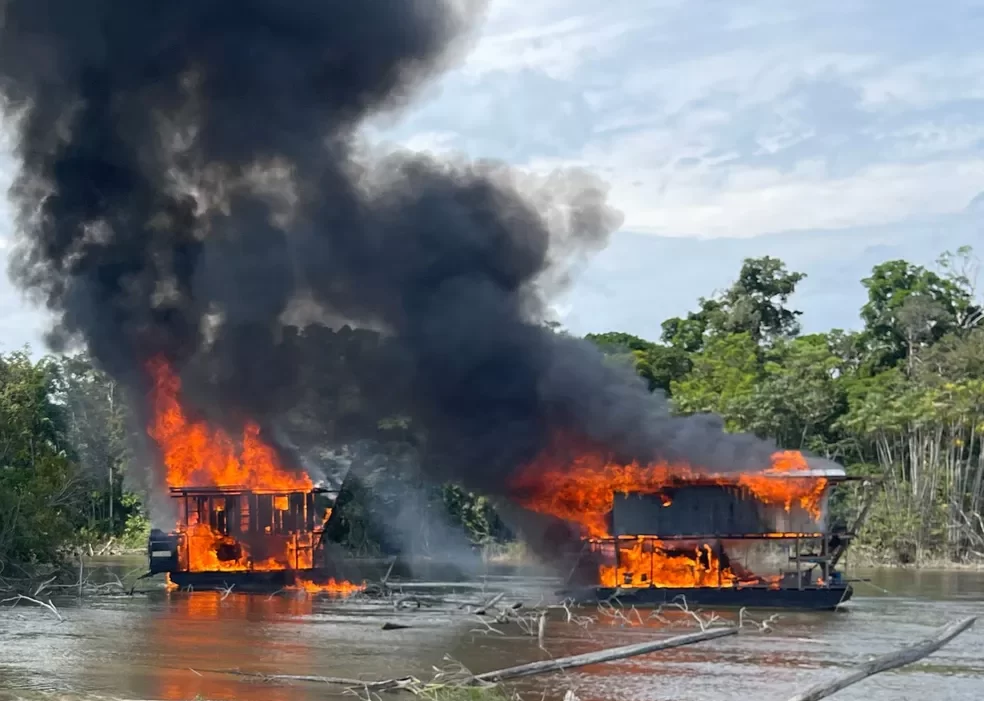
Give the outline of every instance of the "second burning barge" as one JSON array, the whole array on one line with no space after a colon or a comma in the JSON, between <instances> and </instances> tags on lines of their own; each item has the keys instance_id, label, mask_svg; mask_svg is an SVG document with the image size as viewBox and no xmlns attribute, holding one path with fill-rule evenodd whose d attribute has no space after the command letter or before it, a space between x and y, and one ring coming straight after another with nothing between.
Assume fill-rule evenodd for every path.
<instances>
[{"instance_id":1,"label":"second burning barge","mask_svg":"<svg viewBox=\"0 0 984 701\"><path fill-rule=\"evenodd\" d=\"M556 483L547 512L581 524L588 534L561 594L582 603L616 598L624 605L658 605L684 602L689 606L810 609L831 610L852 598L853 589L836 567L861 521L850 531L831 529L828 504L832 488L850 479L839 465L823 462L821 467L811 466L797 453L777 454L774 467L757 474L707 475L658 467L606 465L578 471ZM609 488L606 497L596 478L618 487Z\"/></svg>"}]
</instances>

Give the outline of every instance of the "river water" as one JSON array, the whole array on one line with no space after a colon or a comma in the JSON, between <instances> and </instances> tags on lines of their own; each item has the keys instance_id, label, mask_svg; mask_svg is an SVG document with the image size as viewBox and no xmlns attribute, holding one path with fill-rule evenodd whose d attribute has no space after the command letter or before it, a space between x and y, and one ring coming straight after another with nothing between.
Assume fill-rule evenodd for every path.
<instances>
[{"instance_id":1,"label":"river water","mask_svg":"<svg viewBox=\"0 0 984 701\"><path fill-rule=\"evenodd\" d=\"M90 598L80 605L69 598L60 602L61 621L44 609L28 605L0 609L0 699L39 698L78 699L97 697L121 699L276 701L307 701L343 693L340 689L309 682L277 683L228 672L336 676L371 679L414 674L427 679L450 658L476 672L693 631L692 618L678 612L665 615L669 622L633 615L630 624L587 608L577 613L598 619L578 625L567 621L563 611L553 613L546 627L543 648L516 624L489 627L454 605L398 611L375 602L335 600L295 593L272 596L203 592L166 594L162 591L134 597ZM926 636L949 620L984 613L984 573L881 570L862 574L872 581L856 585L856 598L839 612L782 614L764 633L747 624L740 635L560 674L531 678L515 688L527 700L560 699L569 688L583 701L712 701L728 699L782 700L843 668ZM844 701L939 701L984 699L984 620L939 652L906 669L875 676L832 697ZM531 581L505 578L485 584L486 591L458 592L459 597L480 599L497 589L509 590L508 602L520 599L535 605L549 595L549 588ZM409 625L407 629L382 631L385 622ZM767 614L752 614L760 622Z\"/></svg>"}]
</instances>

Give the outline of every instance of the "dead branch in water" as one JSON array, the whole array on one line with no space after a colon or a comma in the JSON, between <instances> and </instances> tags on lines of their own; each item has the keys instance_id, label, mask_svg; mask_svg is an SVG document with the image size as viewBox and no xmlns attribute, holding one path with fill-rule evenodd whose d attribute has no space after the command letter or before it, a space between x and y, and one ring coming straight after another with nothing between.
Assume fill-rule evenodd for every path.
<instances>
[{"instance_id":1,"label":"dead branch in water","mask_svg":"<svg viewBox=\"0 0 984 701\"><path fill-rule=\"evenodd\" d=\"M388 568L381 580L380 583L383 587L386 587L390 576L399 557L394 556L391 560Z\"/></svg>"},{"instance_id":2,"label":"dead branch in water","mask_svg":"<svg viewBox=\"0 0 984 701\"><path fill-rule=\"evenodd\" d=\"M54 605L50 599L46 602L35 598L24 595L18 595L0 601L0 605L12 602L14 606L21 601L26 601L41 607L51 612L57 618L59 622L63 621L64 619L58 610Z\"/></svg>"},{"instance_id":3,"label":"dead branch in water","mask_svg":"<svg viewBox=\"0 0 984 701\"><path fill-rule=\"evenodd\" d=\"M933 653L972 626L976 622L976 617L971 617L952 622L939 630L935 635L919 643L871 660L850 670L846 673L831 681L817 684L805 691L790 698L789 701L817 701L873 675L911 664Z\"/></svg>"},{"instance_id":4,"label":"dead branch in water","mask_svg":"<svg viewBox=\"0 0 984 701\"><path fill-rule=\"evenodd\" d=\"M478 674L456 675L455 686L487 686L514 679L618 660L737 634L738 628L730 626L711 629L664 639L605 649L593 652L525 664ZM339 685L371 691L384 691L400 689L412 690L417 687L427 686L412 676L382 680L373 682L343 678L306 675L258 675L235 671L219 671L224 673L270 681L311 682Z\"/></svg>"},{"instance_id":5,"label":"dead branch in water","mask_svg":"<svg viewBox=\"0 0 984 701\"><path fill-rule=\"evenodd\" d=\"M13 601L18 596L39 599L43 592L75 593L79 600L89 596L132 596L136 581L129 589L120 577L107 567L88 568L80 554L79 559L71 563L71 571L67 565L53 571L49 571L39 575L19 568L26 576L16 579L0 579L0 595L9 595ZM144 568L138 568L129 571L122 576L127 579ZM100 577L107 580L97 584Z\"/></svg>"},{"instance_id":6,"label":"dead branch in water","mask_svg":"<svg viewBox=\"0 0 984 701\"><path fill-rule=\"evenodd\" d=\"M505 596L505 592L501 592L494 596L474 612L475 614L480 616L485 615L487 611L501 601Z\"/></svg>"},{"instance_id":7,"label":"dead branch in water","mask_svg":"<svg viewBox=\"0 0 984 701\"><path fill-rule=\"evenodd\" d=\"M736 634L738 628L729 626L701 631L660 640L634 644L587 653L527 664L483 673L474 676L472 680L480 682L499 682L517 678L574 668L594 664L612 661L687 645Z\"/></svg>"}]
</instances>

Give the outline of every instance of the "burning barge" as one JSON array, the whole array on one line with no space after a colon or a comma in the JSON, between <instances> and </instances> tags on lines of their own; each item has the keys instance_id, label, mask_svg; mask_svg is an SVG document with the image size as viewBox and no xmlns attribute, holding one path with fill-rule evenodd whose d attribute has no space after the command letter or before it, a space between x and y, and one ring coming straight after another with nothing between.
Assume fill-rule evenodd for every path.
<instances>
[{"instance_id":1,"label":"burning barge","mask_svg":"<svg viewBox=\"0 0 984 701\"><path fill-rule=\"evenodd\" d=\"M270 591L287 588L344 593L361 589L358 585L336 580L326 565L323 538L337 492L315 487L310 490L272 493L239 488L173 488L169 491L179 513L176 527L172 532L152 531L149 545L150 575L165 574L173 586L192 589L212 589L234 587L239 591Z\"/></svg>"},{"instance_id":2,"label":"burning barge","mask_svg":"<svg viewBox=\"0 0 984 701\"><path fill-rule=\"evenodd\" d=\"M854 589L836 567L864 516L850 529L831 529L828 504L832 488L851 479L838 464L823 462L821 467L811 466L799 452L776 453L771 468L755 473L704 475L684 466L610 464L596 454L579 457L568 469L539 465L517 482L528 508L578 526L584 538L561 594L583 603L617 598L624 605L661 605L683 600L689 605L721 607L782 608L832 610L851 598Z\"/></svg>"},{"instance_id":3,"label":"burning barge","mask_svg":"<svg viewBox=\"0 0 984 701\"><path fill-rule=\"evenodd\" d=\"M152 530L148 546L149 575L165 574L171 586L192 589L225 589L233 586L237 591L273 591L287 587L310 591L345 594L360 590L363 586L334 578L339 574L328 567L323 536L347 470L333 475L336 488L316 485L304 471L285 468L275 450L263 440L258 426L246 422L237 441L223 429L188 418L179 401L181 381L164 360L150 362L148 369L154 380L153 391L154 421L147 431L160 448L176 524L172 531Z\"/></svg>"}]
</instances>

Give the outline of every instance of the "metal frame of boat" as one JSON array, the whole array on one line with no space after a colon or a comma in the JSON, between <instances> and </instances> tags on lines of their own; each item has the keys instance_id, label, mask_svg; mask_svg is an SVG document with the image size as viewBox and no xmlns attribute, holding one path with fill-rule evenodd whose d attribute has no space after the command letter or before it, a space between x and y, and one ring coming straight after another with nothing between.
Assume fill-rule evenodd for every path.
<instances>
[{"instance_id":1,"label":"metal frame of boat","mask_svg":"<svg viewBox=\"0 0 984 701\"><path fill-rule=\"evenodd\" d=\"M647 516L638 512L646 506L638 502L629 518L617 513L620 497L613 494L612 537L586 539L560 593L581 603L618 599L624 605L662 605L683 600L689 605L729 608L760 608L833 610L853 597L853 587L836 566L862 525L872 502L873 490L868 489L862 510L851 528L836 530L830 529L826 503L830 490L836 486L857 479L848 476L840 466L827 463L823 467L788 473L774 478L823 477L828 481L821 514L814 522L813 532L787 532L757 523L741 532L729 531L727 523L750 523L739 507L726 513L686 514L675 521L659 515L658 496L649 507L655 523L667 530L649 535L634 535L627 531L643 522ZM717 584L692 587L660 586L654 567L653 549L671 552L676 545L693 553L706 546L723 555L730 548L750 541L766 543L775 548L790 550L787 563L771 581L739 583L721 581L720 567ZM599 564L615 568L615 586L599 585ZM631 572L621 568L619 553L629 545L636 552ZM715 524L726 528L724 532L699 532L700 525ZM648 547L650 572L638 571L640 558L644 563ZM622 495L621 504L632 504L631 495ZM734 499L746 499L735 491Z\"/></svg>"},{"instance_id":2,"label":"metal frame of boat","mask_svg":"<svg viewBox=\"0 0 984 701\"><path fill-rule=\"evenodd\" d=\"M315 581L330 577L323 563L325 520L317 514L319 509L333 509L339 491L318 487L308 490L282 491L273 492L239 488L189 487L169 489L178 515L176 529L169 532L153 529L148 543L149 575L166 574L172 583L180 587L211 589L234 587L238 590L267 591L296 584L298 577ZM196 523L207 524L214 532L247 543L258 560L287 551L293 553L294 560L281 569L253 569L251 563L242 569L195 570L189 567L189 529ZM231 554L227 559L236 560Z\"/></svg>"}]
</instances>

